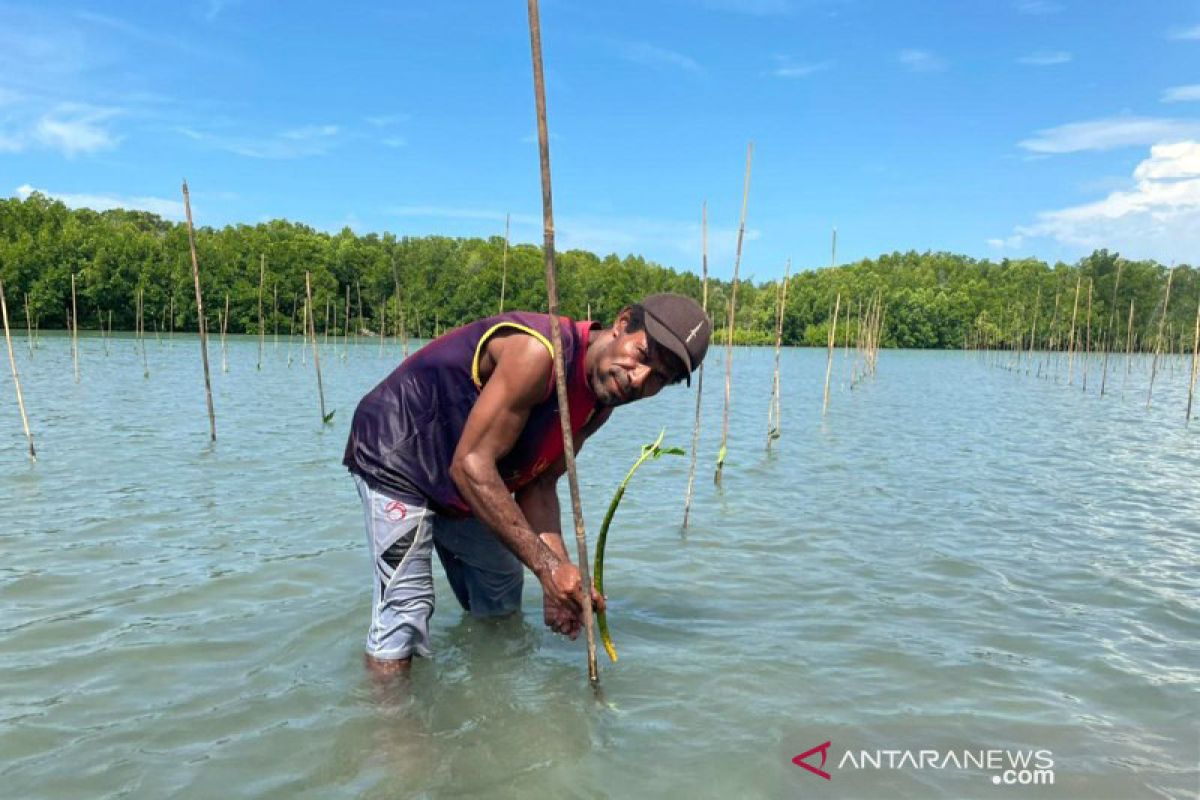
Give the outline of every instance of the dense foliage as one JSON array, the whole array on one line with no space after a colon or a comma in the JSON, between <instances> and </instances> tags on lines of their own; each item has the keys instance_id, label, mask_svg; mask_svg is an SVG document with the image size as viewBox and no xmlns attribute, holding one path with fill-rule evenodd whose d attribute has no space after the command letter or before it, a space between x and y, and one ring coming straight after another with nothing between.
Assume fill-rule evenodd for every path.
<instances>
[{"instance_id":1,"label":"dense foliage","mask_svg":"<svg viewBox=\"0 0 1200 800\"><path fill-rule=\"evenodd\" d=\"M850 314L852 336L858 311L878 291L886 304L883 346L942 348L983 342L1026 346L1036 323L1038 344L1065 346L1078 283L1081 287L1076 326L1081 339L1086 322L1088 288L1093 287L1091 319L1093 344L1107 331L1112 310L1113 340L1123 348L1131 299L1134 305L1134 340L1150 347L1161 318L1168 268L1151 261L1129 261L1102 249L1072 265L1026 259L995 262L946 253L895 253L842 266L798 272L789 283L784 328L785 344L824 345L836 294ZM321 232L304 225L277 220L260 224L197 229L196 236L209 328L229 295L231 333L250 333L258 330L260 264L265 263L263 302L266 331L289 329L296 303L303 304L305 270L312 272L317 328L322 330L328 307L342 329L348 288L354 327L378 332L382 316L391 335L401 310L408 335L424 336L497 311L501 288L504 239L471 239ZM24 200L0 200L0 269L13 321L23 321L25 301L40 328L64 327L71 304L71 273L76 275L80 326L95 328L111 314L114 329L134 328L136 291L144 290L147 329L196 330L196 316L186 227L145 212L73 210L36 193ZM563 314L609 321L623 305L652 292L675 291L701 299L701 278L635 257L604 256L576 250L558 254ZM529 244L508 249L505 308L544 309L545 288L541 250ZM772 341L778 282L739 285L736 338L744 343ZM1175 271L1165 329L1175 347L1190 345L1200 287L1200 271L1183 265ZM718 328L723 328L730 283L711 281L708 302ZM1113 290L1119 264L1122 276L1114 304ZM843 315L837 339L847 330Z\"/></svg>"}]
</instances>

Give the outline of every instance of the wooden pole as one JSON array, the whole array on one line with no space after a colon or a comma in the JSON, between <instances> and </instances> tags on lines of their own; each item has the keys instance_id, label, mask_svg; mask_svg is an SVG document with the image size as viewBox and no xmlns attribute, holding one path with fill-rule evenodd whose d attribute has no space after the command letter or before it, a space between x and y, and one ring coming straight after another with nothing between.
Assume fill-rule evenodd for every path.
<instances>
[{"instance_id":1,"label":"wooden pole","mask_svg":"<svg viewBox=\"0 0 1200 800\"><path fill-rule=\"evenodd\" d=\"M144 287L139 287L138 294L138 300L139 338L141 342L141 349L142 353L144 370L143 375L144 379L149 379L148 359L146 349L144 323Z\"/></svg>"},{"instance_id":2,"label":"wooden pole","mask_svg":"<svg viewBox=\"0 0 1200 800\"><path fill-rule=\"evenodd\" d=\"M1198 300L1193 345L1193 352L1191 362L1191 367L1185 424L1189 424L1192 412L1193 398L1197 380L1198 368L1200 368L1200 300Z\"/></svg>"},{"instance_id":3,"label":"wooden pole","mask_svg":"<svg viewBox=\"0 0 1200 800\"><path fill-rule=\"evenodd\" d=\"M499 313L503 313L504 309L506 286L507 256L509 247L510 229L510 214L506 213L505 239L502 260L502 281L499 305Z\"/></svg>"},{"instance_id":4,"label":"wooden pole","mask_svg":"<svg viewBox=\"0 0 1200 800\"><path fill-rule=\"evenodd\" d=\"M1081 288L1082 274L1077 277L1077 285L1076 289L1070 330L1068 344L1068 385L1073 385L1073 368L1075 349L1075 328L1077 317L1079 298Z\"/></svg>"},{"instance_id":5,"label":"wooden pole","mask_svg":"<svg viewBox=\"0 0 1200 800\"><path fill-rule=\"evenodd\" d=\"M12 346L6 302L2 281L0 281L0 312L2 312L6 345L16 393L19 410L28 444L28 453L31 460L36 462L36 453L33 436L30 429L24 404L23 395L16 363Z\"/></svg>"},{"instance_id":6,"label":"wooden pole","mask_svg":"<svg viewBox=\"0 0 1200 800\"><path fill-rule=\"evenodd\" d=\"M1168 274L1168 280L1165 292L1163 309L1157 333L1147 396L1147 409L1151 407L1152 393L1157 370L1158 361L1162 351L1163 343L1163 331L1168 311L1173 277L1175 270L1173 264Z\"/></svg>"},{"instance_id":7,"label":"wooden pole","mask_svg":"<svg viewBox=\"0 0 1200 800\"><path fill-rule=\"evenodd\" d=\"M1122 390L1127 382L1131 367L1134 331L1133 327L1134 315L1134 298L1131 297L1127 329L1126 367L1123 381Z\"/></svg>"},{"instance_id":8,"label":"wooden pole","mask_svg":"<svg viewBox=\"0 0 1200 800\"><path fill-rule=\"evenodd\" d=\"M724 406L721 443L718 454L716 470L714 476L714 483L720 487L727 450L731 398L733 343L736 317L736 299L738 284L738 278L744 234L753 151L753 142L749 142L747 149L743 196L737 240L731 294L728 304L728 312L726 336L726 349Z\"/></svg>"},{"instance_id":9,"label":"wooden pole","mask_svg":"<svg viewBox=\"0 0 1200 800\"><path fill-rule=\"evenodd\" d=\"M229 316L229 308L230 302L229 293L225 294L225 304L223 317L219 315L220 329L220 341L222 353L222 372L228 373L227 352L227 331Z\"/></svg>"},{"instance_id":10,"label":"wooden pole","mask_svg":"<svg viewBox=\"0 0 1200 800\"><path fill-rule=\"evenodd\" d=\"M1117 263L1118 267L1110 307L1110 313L1105 336L1104 356L1102 362L1102 377L1099 395L1104 396L1106 388L1107 368L1110 352L1112 351L1113 331L1115 316L1116 303L1123 267L1124 259L1118 259Z\"/></svg>"},{"instance_id":11,"label":"wooden pole","mask_svg":"<svg viewBox=\"0 0 1200 800\"><path fill-rule=\"evenodd\" d=\"M265 254L260 254L260 283L258 293L258 320L259 336L258 359L256 369L261 371L262 358L265 340L265 332L263 310L263 296L265 281Z\"/></svg>"},{"instance_id":12,"label":"wooden pole","mask_svg":"<svg viewBox=\"0 0 1200 800\"><path fill-rule=\"evenodd\" d=\"M694 423L692 438L691 457L685 500L682 528L686 530L689 521L690 507L693 495L695 472L697 460L703 388L704 366L703 360L698 368ZM702 250L702 307L707 317L708 274L707 261L707 206L706 201L702 205L702 224L701 228Z\"/></svg>"},{"instance_id":13,"label":"wooden pole","mask_svg":"<svg viewBox=\"0 0 1200 800\"><path fill-rule=\"evenodd\" d=\"M1089 288L1087 312L1086 335L1086 343L1084 353L1082 379L1082 391L1086 392L1087 384L1088 368L1090 363L1091 347L1091 336L1092 306L1094 283L1093 279L1089 277Z\"/></svg>"},{"instance_id":14,"label":"wooden pole","mask_svg":"<svg viewBox=\"0 0 1200 800\"><path fill-rule=\"evenodd\" d=\"M210 441L216 442L215 415L211 387L210 371L208 359L206 322L203 309L203 302L194 232L188 187L185 179L182 184L182 192L184 200L189 240L189 246L192 264L197 311L197 320L199 331L207 407L210 424Z\"/></svg>"},{"instance_id":15,"label":"wooden pole","mask_svg":"<svg viewBox=\"0 0 1200 800\"><path fill-rule=\"evenodd\" d=\"M293 308L290 320L289 333L287 345L287 365L289 369L292 364L292 351L295 329L297 306L297 298L294 293L293 300Z\"/></svg>"},{"instance_id":16,"label":"wooden pole","mask_svg":"<svg viewBox=\"0 0 1200 800\"><path fill-rule=\"evenodd\" d=\"M828 341L827 362L823 396L822 417L826 413L829 401L829 392L834 346L836 338L836 330L837 322L840 311L840 292L838 292L835 299L835 307L831 320L831 324Z\"/></svg>"},{"instance_id":17,"label":"wooden pole","mask_svg":"<svg viewBox=\"0 0 1200 800\"><path fill-rule=\"evenodd\" d=\"M76 293L76 283L75 274L71 273L72 307L71 315L72 321L71 335L75 382L80 383L80 375L78 351L78 323Z\"/></svg>"},{"instance_id":18,"label":"wooden pole","mask_svg":"<svg viewBox=\"0 0 1200 800\"><path fill-rule=\"evenodd\" d=\"M557 394L563 440L564 460L568 477L575 527L579 570L582 584L583 611L586 633L589 680L594 684L599 681L591 591L590 564L575 458L564 363L562 337L559 318L554 243L554 230L548 129L545 98L538 0L528 0L528 9L540 159L544 232L544 250L551 335L554 358Z\"/></svg>"},{"instance_id":19,"label":"wooden pole","mask_svg":"<svg viewBox=\"0 0 1200 800\"><path fill-rule=\"evenodd\" d=\"M790 266L791 260L789 257L785 270L785 275L777 294L777 299L774 362L771 399L769 404L766 448L769 452L774 440L781 436L781 410L780 359L783 323L788 283L790 276Z\"/></svg>"},{"instance_id":20,"label":"wooden pole","mask_svg":"<svg viewBox=\"0 0 1200 800\"><path fill-rule=\"evenodd\" d=\"M1037 329L1037 325L1040 311L1040 286L1038 286L1035 300L1033 320L1027 361L1026 366L1026 374L1029 375L1029 364L1033 361Z\"/></svg>"},{"instance_id":21,"label":"wooden pole","mask_svg":"<svg viewBox=\"0 0 1200 800\"><path fill-rule=\"evenodd\" d=\"M323 425L331 421L333 413L326 415L323 391L323 385L319 359L319 354L315 324L315 315L311 313L312 298L310 275L307 270L305 274L306 292L306 305L311 311L307 314L308 324L308 333L310 337L318 388L320 413Z\"/></svg>"},{"instance_id":22,"label":"wooden pole","mask_svg":"<svg viewBox=\"0 0 1200 800\"><path fill-rule=\"evenodd\" d=\"M27 342L31 359L34 353L34 343L32 331L31 311L30 306L28 293L24 293L24 307L27 324Z\"/></svg>"},{"instance_id":23,"label":"wooden pole","mask_svg":"<svg viewBox=\"0 0 1200 800\"><path fill-rule=\"evenodd\" d=\"M347 282L346 289L346 298L344 320L343 358L344 361L348 356L348 348L350 340L350 318L351 314L350 295L350 287Z\"/></svg>"},{"instance_id":24,"label":"wooden pole","mask_svg":"<svg viewBox=\"0 0 1200 800\"><path fill-rule=\"evenodd\" d=\"M273 283L273 351L278 352L278 336L279 332L278 317L278 282L276 279Z\"/></svg>"}]
</instances>

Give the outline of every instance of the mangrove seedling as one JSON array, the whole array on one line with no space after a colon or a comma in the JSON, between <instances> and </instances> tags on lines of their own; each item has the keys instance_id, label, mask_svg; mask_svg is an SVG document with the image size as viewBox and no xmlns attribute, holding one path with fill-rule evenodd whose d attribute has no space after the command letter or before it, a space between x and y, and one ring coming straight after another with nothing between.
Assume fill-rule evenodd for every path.
<instances>
[{"instance_id":1,"label":"mangrove seedling","mask_svg":"<svg viewBox=\"0 0 1200 800\"><path fill-rule=\"evenodd\" d=\"M665 448L661 446L665 433L664 428L653 443L642 446L642 452L618 487L609 505L598 535L593 573L596 590L603 596L603 564L607 534L615 513L631 479L640 466L647 461L657 459L663 455L686 455L685 450L677 447ZM619 660L610 636L605 612L597 612L597 622L603 646L613 663Z\"/></svg>"}]
</instances>

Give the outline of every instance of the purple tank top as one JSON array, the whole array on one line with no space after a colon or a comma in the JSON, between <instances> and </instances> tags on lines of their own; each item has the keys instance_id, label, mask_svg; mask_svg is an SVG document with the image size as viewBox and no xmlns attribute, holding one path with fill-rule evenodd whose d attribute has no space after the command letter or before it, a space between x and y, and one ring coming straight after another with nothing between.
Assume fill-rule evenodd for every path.
<instances>
[{"instance_id":1,"label":"purple tank top","mask_svg":"<svg viewBox=\"0 0 1200 800\"><path fill-rule=\"evenodd\" d=\"M487 340L499 331L516 330L536 337L550 349L550 317L544 313L508 312L467 324L437 338L408 358L359 402L354 415L342 463L378 491L426 497L437 511L460 517L471 513L450 477L450 464L469 414L481 390L477 366ZM506 486L512 493L529 483L562 455L562 438L557 399L552 375L544 400L534 407L513 449L496 464ZM577 432L599 410L583 369L590 332L599 324L560 318L573 432Z\"/></svg>"}]
</instances>

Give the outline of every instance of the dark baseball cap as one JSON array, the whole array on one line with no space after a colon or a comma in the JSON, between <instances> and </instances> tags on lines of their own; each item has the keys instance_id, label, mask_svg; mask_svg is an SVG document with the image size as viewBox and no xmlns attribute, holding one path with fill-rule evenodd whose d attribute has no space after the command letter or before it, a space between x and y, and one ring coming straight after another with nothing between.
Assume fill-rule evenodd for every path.
<instances>
[{"instance_id":1,"label":"dark baseball cap","mask_svg":"<svg viewBox=\"0 0 1200 800\"><path fill-rule=\"evenodd\" d=\"M708 349L712 325L707 315L700 305L690 298L678 294L664 293L647 296L641 303L645 311L645 325L648 335L659 345L667 349L679 358L686 368L686 381L690 387L690 374L702 361Z\"/></svg>"}]
</instances>

